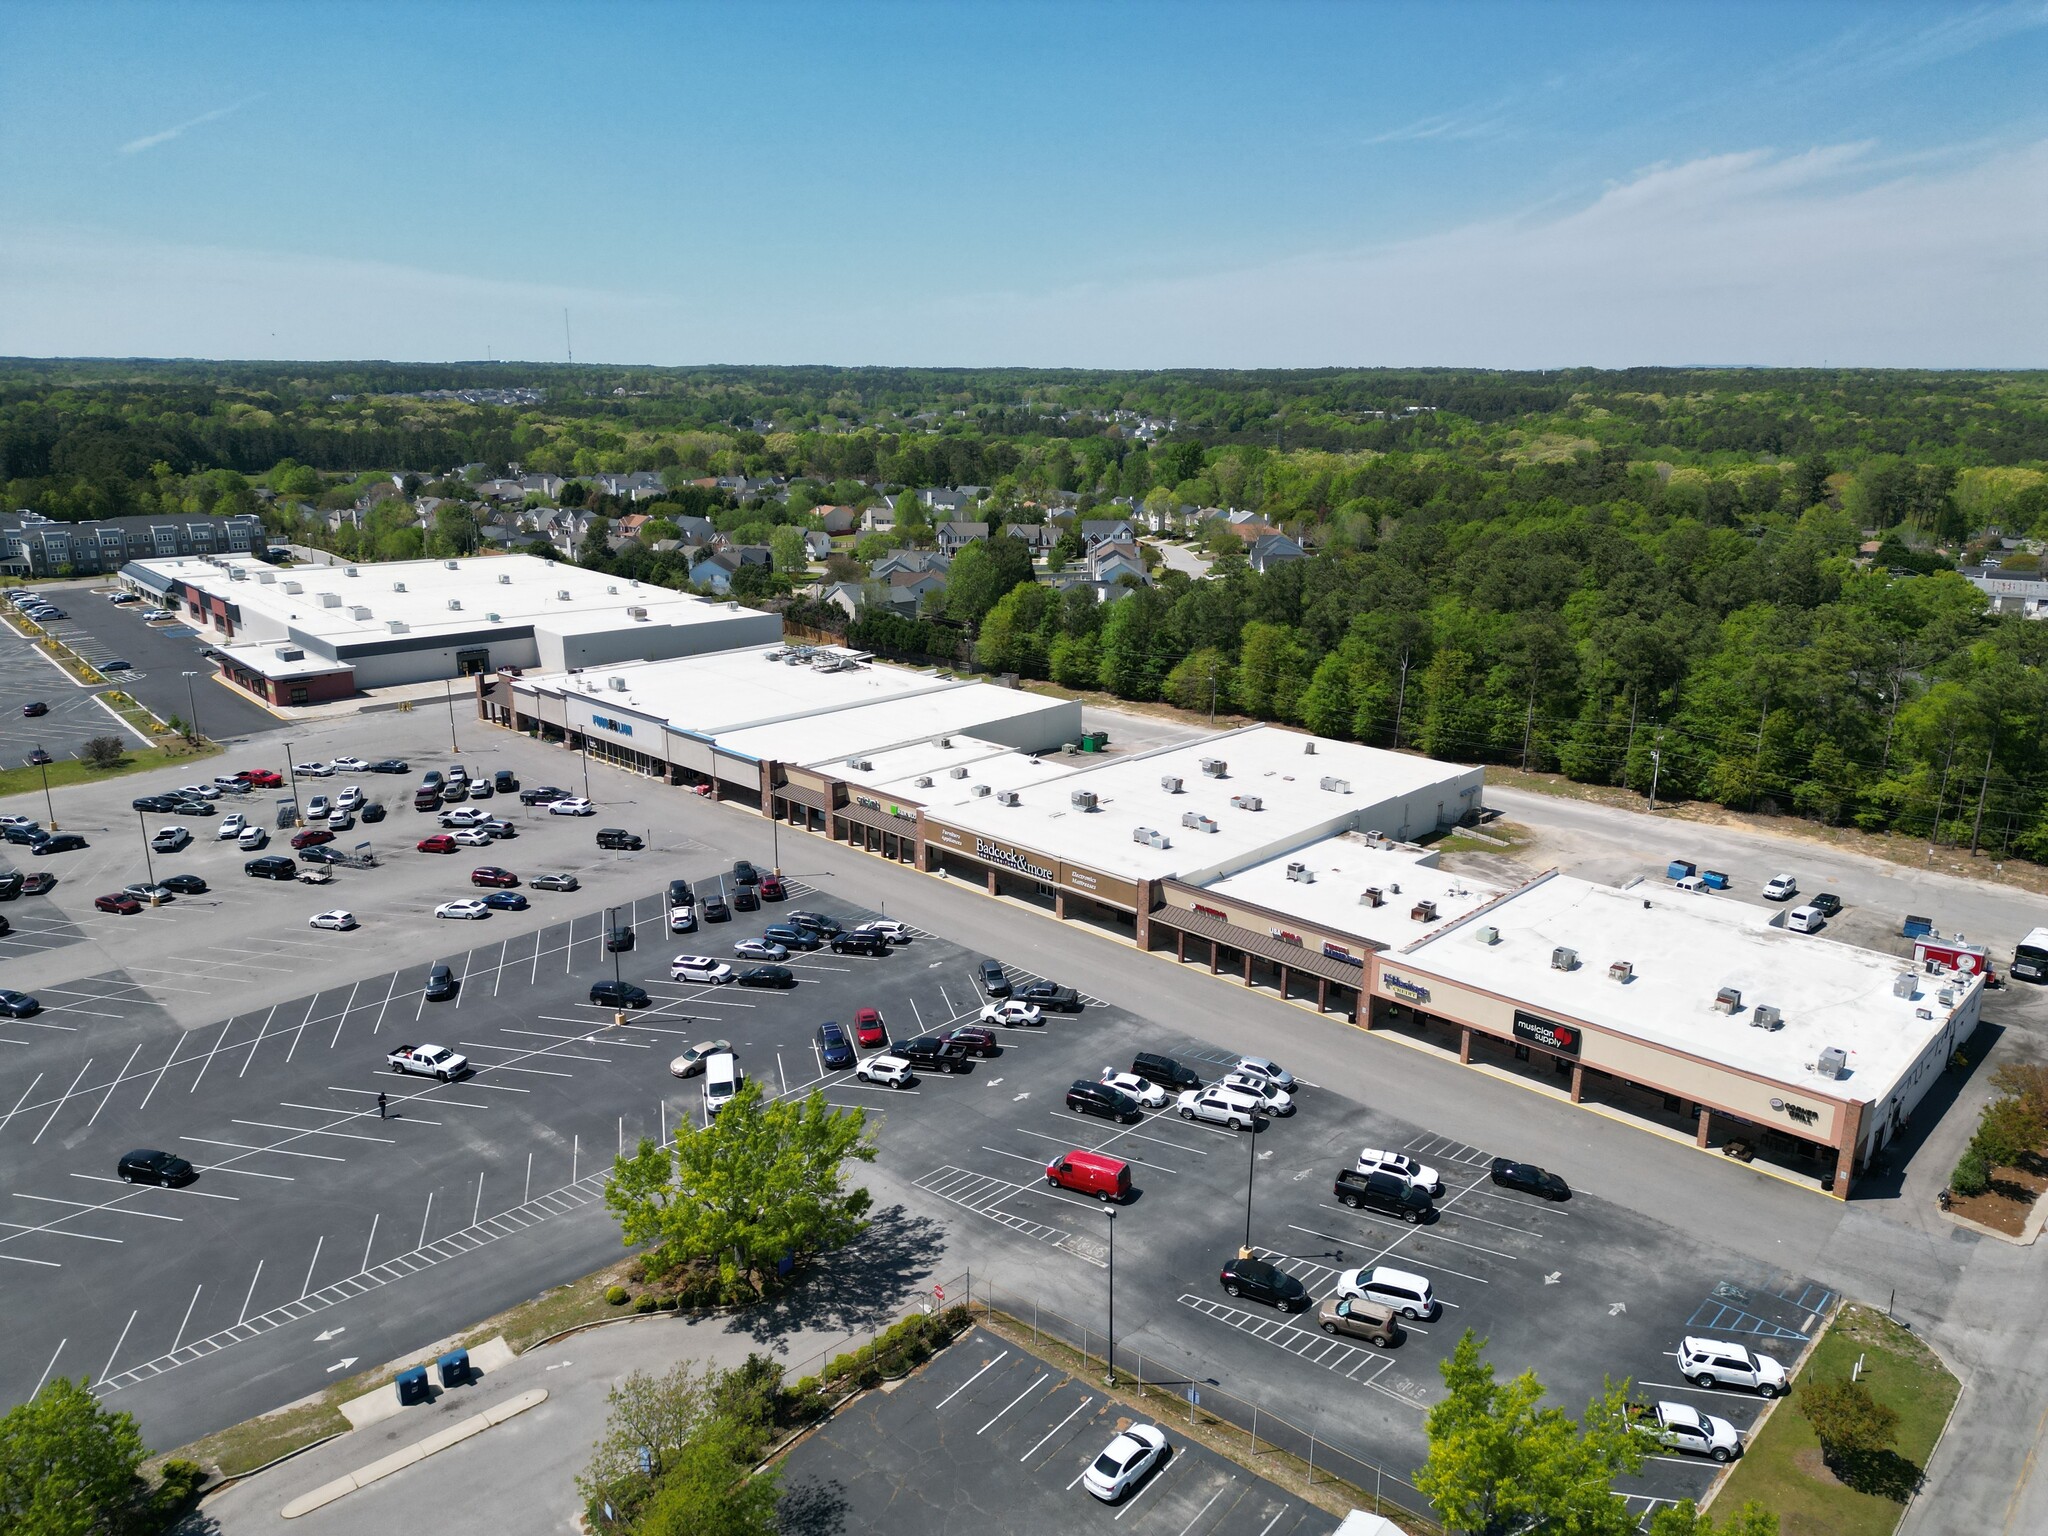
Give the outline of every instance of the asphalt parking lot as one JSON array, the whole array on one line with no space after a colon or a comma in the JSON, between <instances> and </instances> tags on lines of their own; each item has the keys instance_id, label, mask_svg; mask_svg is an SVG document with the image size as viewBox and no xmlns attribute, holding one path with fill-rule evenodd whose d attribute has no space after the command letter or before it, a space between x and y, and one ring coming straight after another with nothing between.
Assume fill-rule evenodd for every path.
<instances>
[{"instance_id":1,"label":"asphalt parking lot","mask_svg":"<svg viewBox=\"0 0 2048 1536\"><path fill-rule=\"evenodd\" d=\"M1057 1536L1076 1531L1151 1533L1164 1536L1316 1536L1336 1529L1337 1519L1175 1432L1171 1421L1159 1421L1170 1445L1168 1457L1116 1505L1102 1503L1078 1484L1083 1471L1134 1415L1102 1392L977 1328L891 1392L870 1392L798 1445L784 1464L784 1519L797 1511L818 1522L808 1528L924 1536L970 1528L1003 1536Z\"/></svg>"},{"instance_id":2,"label":"asphalt parking lot","mask_svg":"<svg viewBox=\"0 0 2048 1536\"><path fill-rule=\"evenodd\" d=\"M0 624L0 766L20 766L38 745L59 760L76 756L89 738L117 734L134 743L141 739L96 699L97 689L82 687L7 624ZM23 707L37 702L47 705L48 713L38 717L25 717Z\"/></svg>"}]
</instances>

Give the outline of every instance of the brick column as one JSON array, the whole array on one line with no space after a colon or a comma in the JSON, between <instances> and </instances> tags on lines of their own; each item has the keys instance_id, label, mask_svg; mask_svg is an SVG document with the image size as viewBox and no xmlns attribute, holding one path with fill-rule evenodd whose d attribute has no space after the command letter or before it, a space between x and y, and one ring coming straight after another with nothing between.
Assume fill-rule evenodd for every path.
<instances>
[{"instance_id":1,"label":"brick column","mask_svg":"<svg viewBox=\"0 0 2048 1536\"><path fill-rule=\"evenodd\" d=\"M1252 986L1252 975L1253 957L1245 951L1243 967L1243 982L1246 987Z\"/></svg>"},{"instance_id":2,"label":"brick column","mask_svg":"<svg viewBox=\"0 0 2048 1536\"><path fill-rule=\"evenodd\" d=\"M1711 1113L1705 1106L1701 1106L1696 1133L1696 1145L1703 1150L1708 1146L1710 1137Z\"/></svg>"},{"instance_id":3,"label":"brick column","mask_svg":"<svg viewBox=\"0 0 2048 1536\"><path fill-rule=\"evenodd\" d=\"M995 870L989 869L986 875L986 883L987 893L991 896L998 896L998 878Z\"/></svg>"},{"instance_id":4,"label":"brick column","mask_svg":"<svg viewBox=\"0 0 2048 1536\"><path fill-rule=\"evenodd\" d=\"M1182 931L1176 930L1175 935L1176 961L1184 963L1186 958L1185 951L1186 934Z\"/></svg>"},{"instance_id":5,"label":"brick column","mask_svg":"<svg viewBox=\"0 0 2048 1536\"><path fill-rule=\"evenodd\" d=\"M1318 977L1318 986L1317 1001L1319 1014L1327 1012L1327 1005L1329 984L1327 978Z\"/></svg>"},{"instance_id":6,"label":"brick column","mask_svg":"<svg viewBox=\"0 0 2048 1536\"><path fill-rule=\"evenodd\" d=\"M1834 1186L1831 1192L1834 1198L1846 1200L1849 1195L1857 1146L1860 1141L1861 1127L1867 1106L1861 1101L1850 1101L1840 1119L1840 1136Z\"/></svg>"},{"instance_id":7,"label":"brick column","mask_svg":"<svg viewBox=\"0 0 2048 1536\"><path fill-rule=\"evenodd\" d=\"M1054 899L1054 914L1056 918L1064 920L1066 916L1065 896L1063 892L1056 891Z\"/></svg>"},{"instance_id":8,"label":"brick column","mask_svg":"<svg viewBox=\"0 0 2048 1536\"><path fill-rule=\"evenodd\" d=\"M1469 1064L1471 1060L1473 1032L1470 1028L1461 1028L1460 1037L1460 1048L1459 1059L1462 1064Z\"/></svg>"}]
</instances>

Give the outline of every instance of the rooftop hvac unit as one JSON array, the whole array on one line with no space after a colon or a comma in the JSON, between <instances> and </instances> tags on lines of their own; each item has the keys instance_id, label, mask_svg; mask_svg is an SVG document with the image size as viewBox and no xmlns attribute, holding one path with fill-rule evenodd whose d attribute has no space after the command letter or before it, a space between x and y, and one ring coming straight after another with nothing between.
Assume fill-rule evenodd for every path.
<instances>
[{"instance_id":1,"label":"rooftop hvac unit","mask_svg":"<svg viewBox=\"0 0 2048 1536\"><path fill-rule=\"evenodd\" d=\"M1411 909L1411 920L1419 922L1434 922L1437 918L1437 904L1433 901L1419 899Z\"/></svg>"},{"instance_id":2,"label":"rooftop hvac unit","mask_svg":"<svg viewBox=\"0 0 2048 1536\"><path fill-rule=\"evenodd\" d=\"M344 568L344 576L351 578L359 577L359 571L357 567L353 566L348 566Z\"/></svg>"},{"instance_id":3,"label":"rooftop hvac unit","mask_svg":"<svg viewBox=\"0 0 2048 1536\"><path fill-rule=\"evenodd\" d=\"M847 765L849 769L859 772L871 772L873 767L871 760L859 757L847 758Z\"/></svg>"},{"instance_id":4,"label":"rooftop hvac unit","mask_svg":"<svg viewBox=\"0 0 2048 1536\"><path fill-rule=\"evenodd\" d=\"M951 749L953 745L953 739L949 736L942 736L937 739L936 745L942 749Z\"/></svg>"},{"instance_id":5,"label":"rooftop hvac unit","mask_svg":"<svg viewBox=\"0 0 2048 1536\"><path fill-rule=\"evenodd\" d=\"M612 675L607 679L608 687L613 691L624 693L628 688L628 683L625 677L618 675Z\"/></svg>"},{"instance_id":6,"label":"rooftop hvac unit","mask_svg":"<svg viewBox=\"0 0 2048 1536\"><path fill-rule=\"evenodd\" d=\"M1820 1053L1816 1066L1817 1074L1832 1079L1839 1079L1847 1074L1848 1068L1847 1052L1843 1049L1838 1047L1828 1047Z\"/></svg>"},{"instance_id":7,"label":"rooftop hvac unit","mask_svg":"<svg viewBox=\"0 0 2048 1536\"><path fill-rule=\"evenodd\" d=\"M914 780L915 787L924 788L931 788L934 782L931 776L920 776Z\"/></svg>"},{"instance_id":8,"label":"rooftop hvac unit","mask_svg":"<svg viewBox=\"0 0 2048 1536\"><path fill-rule=\"evenodd\" d=\"M635 620L644 621L648 618L647 608L635 606L628 609L629 617Z\"/></svg>"},{"instance_id":9,"label":"rooftop hvac unit","mask_svg":"<svg viewBox=\"0 0 2048 1536\"><path fill-rule=\"evenodd\" d=\"M1477 928L1477 936L1480 943L1490 946L1500 943L1500 934L1496 925L1485 925Z\"/></svg>"},{"instance_id":10,"label":"rooftop hvac unit","mask_svg":"<svg viewBox=\"0 0 2048 1536\"><path fill-rule=\"evenodd\" d=\"M356 605L351 607L350 612L351 618L357 621L366 621L372 618L372 611L368 606Z\"/></svg>"},{"instance_id":11,"label":"rooftop hvac unit","mask_svg":"<svg viewBox=\"0 0 2048 1536\"><path fill-rule=\"evenodd\" d=\"M302 648L289 646L280 646L275 648L275 654L278 659L289 662L304 659L304 652Z\"/></svg>"},{"instance_id":12,"label":"rooftop hvac unit","mask_svg":"<svg viewBox=\"0 0 2048 1536\"><path fill-rule=\"evenodd\" d=\"M1248 811L1256 812L1262 810L1262 802L1261 797L1254 795L1240 795L1232 797L1231 803L1233 807Z\"/></svg>"},{"instance_id":13,"label":"rooftop hvac unit","mask_svg":"<svg viewBox=\"0 0 2048 1536\"><path fill-rule=\"evenodd\" d=\"M341 598L337 592L321 592L316 595L319 605L324 608L336 608L341 606Z\"/></svg>"},{"instance_id":14,"label":"rooftop hvac unit","mask_svg":"<svg viewBox=\"0 0 2048 1536\"><path fill-rule=\"evenodd\" d=\"M1314 878L1313 873L1304 862L1296 861L1289 863L1286 867L1286 877L1289 881L1301 883L1313 883Z\"/></svg>"},{"instance_id":15,"label":"rooftop hvac unit","mask_svg":"<svg viewBox=\"0 0 2048 1536\"><path fill-rule=\"evenodd\" d=\"M1892 985L1892 996L1903 999L1913 997L1917 989L1917 980L1914 972L1907 970L1895 974Z\"/></svg>"},{"instance_id":16,"label":"rooftop hvac unit","mask_svg":"<svg viewBox=\"0 0 2048 1536\"><path fill-rule=\"evenodd\" d=\"M1361 892L1360 903L1377 909L1384 904L1384 897L1380 888L1368 887Z\"/></svg>"},{"instance_id":17,"label":"rooftop hvac unit","mask_svg":"<svg viewBox=\"0 0 2048 1536\"><path fill-rule=\"evenodd\" d=\"M615 585L607 585L606 590L608 594L616 595L620 589Z\"/></svg>"},{"instance_id":18,"label":"rooftop hvac unit","mask_svg":"<svg viewBox=\"0 0 2048 1536\"><path fill-rule=\"evenodd\" d=\"M1575 949L1560 946L1553 949L1550 963L1552 969L1567 972L1575 970L1578 965L1578 956Z\"/></svg>"},{"instance_id":19,"label":"rooftop hvac unit","mask_svg":"<svg viewBox=\"0 0 2048 1536\"><path fill-rule=\"evenodd\" d=\"M399 593L403 593L408 590L406 584L401 581L394 581L392 585L392 591Z\"/></svg>"},{"instance_id":20,"label":"rooftop hvac unit","mask_svg":"<svg viewBox=\"0 0 2048 1536\"><path fill-rule=\"evenodd\" d=\"M571 592L567 589L558 589L556 596L558 600L567 601L571 600Z\"/></svg>"},{"instance_id":21,"label":"rooftop hvac unit","mask_svg":"<svg viewBox=\"0 0 2048 1536\"><path fill-rule=\"evenodd\" d=\"M1099 798L1093 791L1077 790L1070 793L1070 803L1073 808L1086 812L1096 810Z\"/></svg>"},{"instance_id":22,"label":"rooftop hvac unit","mask_svg":"<svg viewBox=\"0 0 2048 1536\"><path fill-rule=\"evenodd\" d=\"M1351 793L1351 786L1348 780L1326 776L1319 781L1321 790L1347 795Z\"/></svg>"},{"instance_id":23,"label":"rooftop hvac unit","mask_svg":"<svg viewBox=\"0 0 2048 1536\"><path fill-rule=\"evenodd\" d=\"M1775 1006L1758 1004L1753 1011L1750 1022L1753 1027L1775 1032L1784 1028L1784 1020L1781 1010Z\"/></svg>"},{"instance_id":24,"label":"rooftop hvac unit","mask_svg":"<svg viewBox=\"0 0 2048 1536\"><path fill-rule=\"evenodd\" d=\"M283 583L283 590L289 594L299 594L303 592L303 584L294 580L289 580Z\"/></svg>"},{"instance_id":25,"label":"rooftop hvac unit","mask_svg":"<svg viewBox=\"0 0 2048 1536\"><path fill-rule=\"evenodd\" d=\"M1200 770L1204 775L1215 778L1223 778L1227 776L1227 761L1216 758L1204 758L1200 760Z\"/></svg>"},{"instance_id":26,"label":"rooftop hvac unit","mask_svg":"<svg viewBox=\"0 0 2048 1536\"><path fill-rule=\"evenodd\" d=\"M444 562L445 568L451 570L455 570L459 569L459 561L451 559Z\"/></svg>"},{"instance_id":27,"label":"rooftop hvac unit","mask_svg":"<svg viewBox=\"0 0 2048 1536\"><path fill-rule=\"evenodd\" d=\"M275 584L277 579L275 573L268 570L257 572L257 583L266 585Z\"/></svg>"},{"instance_id":28,"label":"rooftop hvac unit","mask_svg":"<svg viewBox=\"0 0 2048 1536\"><path fill-rule=\"evenodd\" d=\"M511 576L507 573L500 573L497 578L498 584L505 585L511 584Z\"/></svg>"},{"instance_id":29,"label":"rooftop hvac unit","mask_svg":"<svg viewBox=\"0 0 2048 1536\"><path fill-rule=\"evenodd\" d=\"M495 612L488 612L486 615L487 621L494 624L502 621L500 613Z\"/></svg>"},{"instance_id":30,"label":"rooftop hvac unit","mask_svg":"<svg viewBox=\"0 0 2048 1536\"><path fill-rule=\"evenodd\" d=\"M1315 755L1317 751L1316 743L1312 738L1304 742L1304 751L1305 755Z\"/></svg>"},{"instance_id":31,"label":"rooftop hvac unit","mask_svg":"<svg viewBox=\"0 0 2048 1536\"><path fill-rule=\"evenodd\" d=\"M403 634L409 632L409 625L402 621L394 619L386 621L388 632L394 634Z\"/></svg>"},{"instance_id":32,"label":"rooftop hvac unit","mask_svg":"<svg viewBox=\"0 0 2048 1536\"><path fill-rule=\"evenodd\" d=\"M1624 984L1630 981L1633 975L1632 961L1620 960L1611 963L1608 969L1608 974L1611 980Z\"/></svg>"},{"instance_id":33,"label":"rooftop hvac unit","mask_svg":"<svg viewBox=\"0 0 2048 1536\"><path fill-rule=\"evenodd\" d=\"M450 598L445 602L449 611L460 611L462 607L462 601L458 598Z\"/></svg>"},{"instance_id":34,"label":"rooftop hvac unit","mask_svg":"<svg viewBox=\"0 0 2048 1536\"><path fill-rule=\"evenodd\" d=\"M1181 823L1183 827L1212 832L1216 830L1216 824L1213 819L1199 812L1191 811L1182 814Z\"/></svg>"},{"instance_id":35,"label":"rooftop hvac unit","mask_svg":"<svg viewBox=\"0 0 2048 1536\"><path fill-rule=\"evenodd\" d=\"M1937 994L1937 1000L1942 1007L1951 1007L1955 1004L1956 993L1952 987L1942 987Z\"/></svg>"},{"instance_id":36,"label":"rooftop hvac unit","mask_svg":"<svg viewBox=\"0 0 2048 1536\"><path fill-rule=\"evenodd\" d=\"M977 797L984 797L990 794L990 786L978 783L970 786L970 795Z\"/></svg>"},{"instance_id":37,"label":"rooftop hvac unit","mask_svg":"<svg viewBox=\"0 0 2048 1536\"><path fill-rule=\"evenodd\" d=\"M1171 846L1169 837L1165 833L1152 829L1138 829L1144 835L1138 839L1154 849L1165 849Z\"/></svg>"},{"instance_id":38,"label":"rooftop hvac unit","mask_svg":"<svg viewBox=\"0 0 2048 1536\"><path fill-rule=\"evenodd\" d=\"M949 771L949 777L956 779L962 779L968 776L968 769L964 766L953 766Z\"/></svg>"},{"instance_id":39,"label":"rooftop hvac unit","mask_svg":"<svg viewBox=\"0 0 2048 1536\"><path fill-rule=\"evenodd\" d=\"M227 572L230 582L247 580L247 571L240 567L230 567Z\"/></svg>"},{"instance_id":40,"label":"rooftop hvac unit","mask_svg":"<svg viewBox=\"0 0 2048 1536\"><path fill-rule=\"evenodd\" d=\"M1181 777L1176 775L1163 775L1160 781L1162 789L1169 794L1178 794L1182 792L1183 781Z\"/></svg>"},{"instance_id":41,"label":"rooftop hvac unit","mask_svg":"<svg viewBox=\"0 0 2048 1536\"><path fill-rule=\"evenodd\" d=\"M1723 987L1717 991L1713 1005L1716 1010L1731 1015L1739 1011L1742 1006L1740 989L1733 987Z\"/></svg>"},{"instance_id":42,"label":"rooftop hvac unit","mask_svg":"<svg viewBox=\"0 0 2048 1536\"><path fill-rule=\"evenodd\" d=\"M1021 802L1020 792L1013 789L1007 789L999 792L996 796L998 803L1008 806L1018 806Z\"/></svg>"}]
</instances>

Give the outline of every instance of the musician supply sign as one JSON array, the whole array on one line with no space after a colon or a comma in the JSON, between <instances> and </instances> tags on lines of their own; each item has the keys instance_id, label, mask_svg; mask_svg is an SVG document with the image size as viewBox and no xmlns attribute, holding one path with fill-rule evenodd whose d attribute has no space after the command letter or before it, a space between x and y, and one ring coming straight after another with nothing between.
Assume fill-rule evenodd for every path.
<instances>
[{"instance_id":1,"label":"musician supply sign","mask_svg":"<svg viewBox=\"0 0 2048 1536\"><path fill-rule=\"evenodd\" d=\"M1576 1027L1556 1023L1516 1009L1513 1018L1513 1033L1516 1038L1549 1051L1576 1056L1580 1051L1581 1033Z\"/></svg>"}]
</instances>

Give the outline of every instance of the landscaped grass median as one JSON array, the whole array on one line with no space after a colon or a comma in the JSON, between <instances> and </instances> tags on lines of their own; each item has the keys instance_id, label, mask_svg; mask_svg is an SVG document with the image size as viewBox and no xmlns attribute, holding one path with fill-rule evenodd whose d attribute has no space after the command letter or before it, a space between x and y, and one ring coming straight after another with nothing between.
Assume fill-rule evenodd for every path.
<instances>
[{"instance_id":1,"label":"landscaped grass median","mask_svg":"<svg viewBox=\"0 0 2048 1536\"><path fill-rule=\"evenodd\" d=\"M1799 1410L1798 1390L1776 1406L1763 1430L1751 1442L1714 1504L1717 1511L1732 1510L1753 1499L1779 1516L1781 1536L1883 1536L1893 1531L1958 1396L1960 1385L1925 1344L1880 1311L1854 1304L1846 1306L1817 1346L1798 1380L1847 1378L1862 1358L1861 1384L1900 1416L1895 1453L1866 1481L1871 1492L1845 1486L1822 1463L1818 1440Z\"/></svg>"},{"instance_id":2,"label":"landscaped grass median","mask_svg":"<svg viewBox=\"0 0 2048 1536\"><path fill-rule=\"evenodd\" d=\"M46 770L51 791L64 787L89 783L218 755L221 749L209 741L195 747L180 741L164 746L129 750L116 766L103 769L92 767L77 758L60 759L43 768L22 766L0 769L0 797L42 792Z\"/></svg>"}]
</instances>

